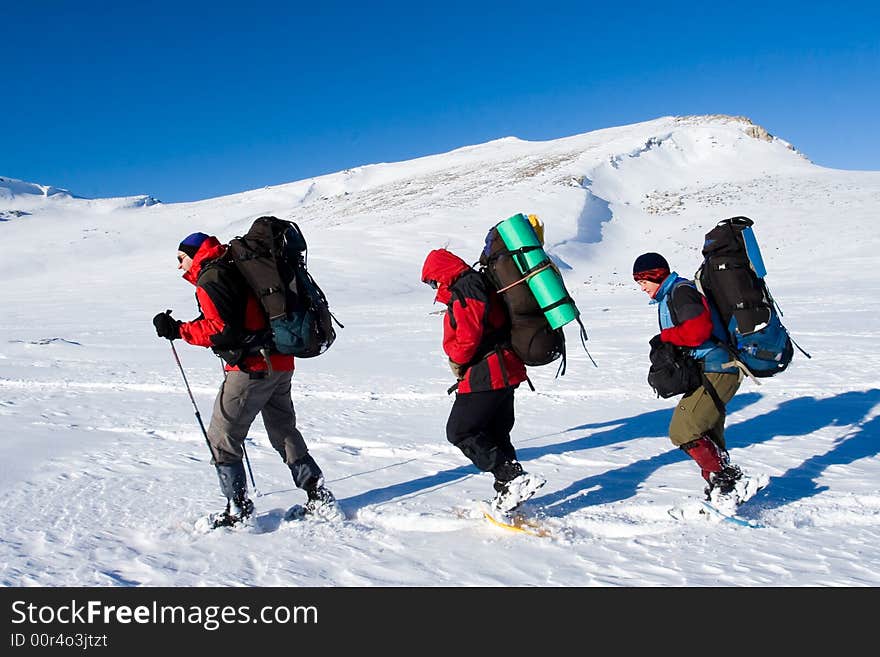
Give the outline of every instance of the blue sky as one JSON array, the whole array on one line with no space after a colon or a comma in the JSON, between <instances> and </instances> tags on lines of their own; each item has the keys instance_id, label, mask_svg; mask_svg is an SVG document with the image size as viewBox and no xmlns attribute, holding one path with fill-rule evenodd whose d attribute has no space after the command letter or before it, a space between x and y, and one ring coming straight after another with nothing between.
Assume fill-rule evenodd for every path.
<instances>
[{"instance_id":1,"label":"blue sky","mask_svg":"<svg viewBox=\"0 0 880 657\"><path fill-rule=\"evenodd\" d=\"M0 175L59 186L88 197L151 194L166 202L196 200L302 179L359 165L408 159L511 135L530 140L552 139L668 115L719 113L748 116L822 166L880 171L880 10L867 2L805 2L694 4L633 2L622 3L446 2L423 6L409 2L158 2L147 3L2 0L0 27L3 99L0 103Z\"/></svg>"}]
</instances>

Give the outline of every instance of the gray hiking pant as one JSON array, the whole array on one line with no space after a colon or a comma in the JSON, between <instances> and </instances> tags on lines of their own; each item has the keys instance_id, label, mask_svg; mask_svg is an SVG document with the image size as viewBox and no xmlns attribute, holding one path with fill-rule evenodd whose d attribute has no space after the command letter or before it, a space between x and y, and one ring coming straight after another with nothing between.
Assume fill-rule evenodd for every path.
<instances>
[{"instance_id":1,"label":"gray hiking pant","mask_svg":"<svg viewBox=\"0 0 880 657\"><path fill-rule=\"evenodd\" d=\"M289 466L309 453L302 435L296 427L296 417L291 396L291 382L293 371L275 372L263 378L252 378L248 373L239 371L228 371L216 399L207 433L212 449L215 466L241 462L243 457L243 442L257 414L260 413L271 444Z\"/></svg>"},{"instance_id":2,"label":"gray hiking pant","mask_svg":"<svg viewBox=\"0 0 880 657\"><path fill-rule=\"evenodd\" d=\"M724 434L726 414L719 411L710 395L702 385L696 391L682 397L675 408L669 428L669 436L672 443L678 447L705 435L722 449L727 450ZM705 375L716 391L722 403L726 406L738 391L741 381L741 374L734 374L709 372Z\"/></svg>"}]
</instances>

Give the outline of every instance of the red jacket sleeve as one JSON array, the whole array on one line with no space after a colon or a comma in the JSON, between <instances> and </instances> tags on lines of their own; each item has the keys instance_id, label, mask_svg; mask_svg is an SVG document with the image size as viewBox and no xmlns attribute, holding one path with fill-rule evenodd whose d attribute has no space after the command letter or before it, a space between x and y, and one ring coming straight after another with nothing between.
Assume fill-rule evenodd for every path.
<instances>
[{"instance_id":1,"label":"red jacket sleeve","mask_svg":"<svg viewBox=\"0 0 880 657\"><path fill-rule=\"evenodd\" d=\"M448 357L456 363L467 364L475 355L483 337L483 317L485 309L485 304L469 297L464 307L457 299L451 306L453 318L449 317L449 314L445 317L443 347Z\"/></svg>"},{"instance_id":2,"label":"red jacket sleeve","mask_svg":"<svg viewBox=\"0 0 880 657\"><path fill-rule=\"evenodd\" d=\"M702 299L703 309L701 314L684 321L680 324L668 329L662 329L660 334L662 340L679 346L696 347L708 340L712 333L712 324L711 315L705 298Z\"/></svg>"},{"instance_id":3,"label":"red jacket sleeve","mask_svg":"<svg viewBox=\"0 0 880 657\"><path fill-rule=\"evenodd\" d=\"M189 322L183 322L180 326L180 335L187 343L199 346L210 347L215 346L211 337L222 332L225 325L209 295L201 288L197 288L196 294L203 316Z\"/></svg>"}]
</instances>

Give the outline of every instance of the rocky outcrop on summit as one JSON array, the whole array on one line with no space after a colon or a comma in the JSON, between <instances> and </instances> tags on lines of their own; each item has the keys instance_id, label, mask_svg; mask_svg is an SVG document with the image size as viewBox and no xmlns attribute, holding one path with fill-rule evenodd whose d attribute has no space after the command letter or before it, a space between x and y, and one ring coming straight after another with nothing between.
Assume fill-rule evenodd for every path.
<instances>
[{"instance_id":1,"label":"rocky outcrop on summit","mask_svg":"<svg viewBox=\"0 0 880 657\"><path fill-rule=\"evenodd\" d=\"M770 133L763 127L753 122L750 118L743 116L737 116L721 114L713 114L709 115L695 115L675 117L676 123L680 125L698 125L712 123L739 123L744 124L743 131L747 136L768 142L779 141L792 151L798 152L793 145L776 137Z\"/></svg>"}]
</instances>

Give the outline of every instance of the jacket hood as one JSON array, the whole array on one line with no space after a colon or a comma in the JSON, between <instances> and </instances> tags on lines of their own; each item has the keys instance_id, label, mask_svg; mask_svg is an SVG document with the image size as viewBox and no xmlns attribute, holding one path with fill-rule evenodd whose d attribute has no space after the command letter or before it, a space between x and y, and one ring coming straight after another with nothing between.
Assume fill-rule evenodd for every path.
<instances>
[{"instance_id":1,"label":"jacket hood","mask_svg":"<svg viewBox=\"0 0 880 657\"><path fill-rule=\"evenodd\" d=\"M470 269L469 265L459 257L446 249L435 249L429 253L423 265L421 277L422 283L432 280L437 281L438 285L435 301L440 301L447 304L451 297L449 286L464 272Z\"/></svg>"},{"instance_id":2,"label":"jacket hood","mask_svg":"<svg viewBox=\"0 0 880 657\"><path fill-rule=\"evenodd\" d=\"M221 244L216 237L211 236L203 241L193 258L193 265L189 270L183 274L183 278L196 286L198 277L204 263L208 261L212 260L225 254L227 247Z\"/></svg>"}]
</instances>

